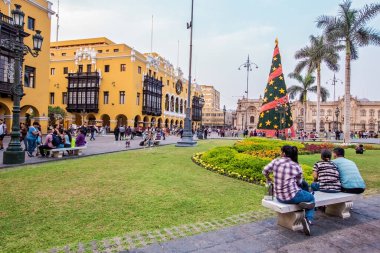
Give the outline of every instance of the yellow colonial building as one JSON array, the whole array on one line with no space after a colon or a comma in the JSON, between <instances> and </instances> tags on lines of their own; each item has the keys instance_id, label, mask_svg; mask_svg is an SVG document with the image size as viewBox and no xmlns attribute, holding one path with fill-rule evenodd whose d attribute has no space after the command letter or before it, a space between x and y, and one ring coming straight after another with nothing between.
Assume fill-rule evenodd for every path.
<instances>
[{"instance_id":1,"label":"yellow colonial building","mask_svg":"<svg viewBox=\"0 0 380 253\"><path fill-rule=\"evenodd\" d=\"M21 5L21 10L25 13L24 22L24 31L27 33L24 39L24 43L33 49L32 37L39 29L44 38L41 51L38 57L34 58L30 54L26 55L22 70L22 75L23 91L24 95L21 101L21 115L20 122L31 121L39 121L44 132L47 128L48 120L48 107L49 65L49 57L51 17L54 13L51 8L53 4L48 1L42 0L9 0L7 1L0 1L0 16L1 14L0 24L0 118L4 119L10 132L12 121L12 111L13 103L11 97L11 89L14 84L14 60L15 54L6 44L6 40L10 38L15 33L11 17L11 10L15 9L14 3Z\"/></svg>"},{"instance_id":2,"label":"yellow colonial building","mask_svg":"<svg viewBox=\"0 0 380 253\"><path fill-rule=\"evenodd\" d=\"M80 39L76 40L53 42L50 46L50 68L49 72L50 83L48 93L50 106L59 107L68 111L63 123L67 127L71 124L81 125L85 123L108 126L112 131L115 126L119 124L137 127L183 127L187 102L187 82L180 68L176 68L167 60L156 53L141 53L128 45L115 43L107 38L100 38Z\"/></svg>"}]
</instances>

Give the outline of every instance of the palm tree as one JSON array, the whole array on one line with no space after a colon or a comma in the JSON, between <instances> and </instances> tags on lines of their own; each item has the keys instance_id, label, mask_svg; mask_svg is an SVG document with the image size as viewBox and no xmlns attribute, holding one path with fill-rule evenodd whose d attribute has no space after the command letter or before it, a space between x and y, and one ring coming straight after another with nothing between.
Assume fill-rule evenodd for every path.
<instances>
[{"instance_id":1,"label":"palm tree","mask_svg":"<svg viewBox=\"0 0 380 253\"><path fill-rule=\"evenodd\" d=\"M295 54L295 58L301 60L295 67L295 72L299 74L304 68L307 68L308 73L317 72L317 110L316 131L319 132L320 130L320 114L321 86L321 66L323 61L331 71L338 71L339 67L338 63L339 57L338 51L342 49L342 46L337 45L330 43L326 40L324 36L316 36L310 35L310 45L300 49Z\"/></svg>"},{"instance_id":2,"label":"palm tree","mask_svg":"<svg viewBox=\"0 0 380 253\"><path fill-rule=\"evenodd\" d=\"M352 0L345 0L339 7L338 16L328 16L324 15L317 18L317 27L324 29L324 33L328 40L335 43L344 42L345 50L345 98L344 105L345 103L344 116L344 142L350 142L350 105L351 97L350 90L351 82L350 84L351 70L351 60L355 60L358 59L358 51L359 47L371 45L380 45L380 36L379 32L370 27L366 26L368 22L376 16L380 11L380 4L374 4L366 5L361 9L359 10L351 8Z\"/></svg>"},{"instance_id":3,"label":"palm tree","mask_svg":"<svg viewBox=\"0 0 380 253\"><path fill-rule=\"evenodd\" d=\"M304 120L303 118L304 126L304 131L306 128L307 104L307 97L309 92L313 93L317 93L318 87L315 85L313 85L315 81L315 77L310 73L309 73L304 77L299 74L294 72L289 74L289 78L291 78L296 80L302 85L293 85L288 88L288 92L290 99L295 99L295 97L299 95L299 101L303 104L304 108ZM329 93L327 89L323 87L320 87L320 91L321 97L323 102L326 101L329 96Z\"/></svg>"}]
</instances>

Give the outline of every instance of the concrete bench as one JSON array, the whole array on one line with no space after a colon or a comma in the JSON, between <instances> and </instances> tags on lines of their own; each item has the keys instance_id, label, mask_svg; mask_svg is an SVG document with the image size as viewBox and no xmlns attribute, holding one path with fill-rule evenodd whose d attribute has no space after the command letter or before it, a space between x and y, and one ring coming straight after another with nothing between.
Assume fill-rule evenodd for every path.
<instances>
[{"instance_id":1,"label":"concrete bench","mask_svg":"<svg viewBox=\"0 0 380 253\"><path fill-rule=\"evenodd\" d=\"M358 194L340 193L327 193L316 191L314 194L316 207L326 206L326 214L340 217L344 219L350 217L350 210L353 205L353 201L362 198L362 196ZM278 202L276 198L272 199L265 199L265 197L262 201L262 205L278 213L278 225L285 227L294 231L301 230L303 229L301 221L304 217L304 211L298 205L292 204L285 204Z\"/></svg>"},{"instance_id":2,"label":"concrete bench","mask_svg":"<svg viewBox=\"0 0 380 253\"><path fill-rule=\"evenodd\" d=\"M62 158L63 155L65 151L73 151L72 154L75 155L82 155L82 150L86 149L88 147L84 146L80 146L82 147L63 148L58 148L46 150L46 151L51 153L53 158Z\"/></svg>"}]
</instances>

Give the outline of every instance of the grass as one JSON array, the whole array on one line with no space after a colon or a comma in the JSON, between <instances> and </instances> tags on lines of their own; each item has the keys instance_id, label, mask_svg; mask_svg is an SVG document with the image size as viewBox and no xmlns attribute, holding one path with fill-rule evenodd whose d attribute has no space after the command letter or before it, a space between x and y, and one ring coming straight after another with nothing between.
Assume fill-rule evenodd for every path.
<instances>
[{"instance_id":1,"label":"grass","mask_svg":"<svg viewBox=\"0 0 380 253\"><path fill-rule=\"evenodd\" d=\"M73 243L84 242L117 236L133 231L144 231L210 220L216 218L224 218L229 216L254 210L263 210L261 203L263 188L216 174L200 168L191 161L191 156L196 152L204 151L216 146L231 145L233 141L212 140L205 142L200 142L198 146L193 148L177 148L173 146L167 146L155 149L139 150L29 166L0 172L0 252L34 252Z\"/></svg>"},{"instance_id":2,"label":"grass","mask_svg":"<svg viewBox=\"0 0 380 253\"><path fill-rule=\"evenodd\" d=\"M379 168L380 168L379 164L380 150L368 150L362 155L356 155L354 149L346 149L346 158L353 160L357 165L366 183L367 188L365 194L373 194L380 193L380 175ZM313 166L316 161L320 160L320 156L319 153L314 155L307 155L299 157L299 162L308 165Z\"/></svg>"}]
</instances>

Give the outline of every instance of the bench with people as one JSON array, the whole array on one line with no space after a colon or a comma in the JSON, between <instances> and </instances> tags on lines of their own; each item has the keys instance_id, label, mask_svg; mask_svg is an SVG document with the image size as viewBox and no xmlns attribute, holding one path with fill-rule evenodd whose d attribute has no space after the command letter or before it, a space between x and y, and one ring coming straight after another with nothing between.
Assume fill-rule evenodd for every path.
<instances>
[{"instance_id":1,"label":"bench with people","mask_svg":"<svg viewBox=\"0 0 380 253\"><path fill-rule=\"evenodd\" d=\"M85 132L81 129L75 140L72 137L69 131L63 131L62 129L58 130L58 129L49 128L48 133L46 137L43 145L39 146L39 150L41 155L40 157L46 157L50 155L55 158L60 158L64 156L66 151L68 155L81 155L83 150L86 149Z\"/></svg>"},{"instance_id":2,"label":"bench with people","mask_svg":"<svg viewBox=\"0 0 380 253\"><path fill-rule=\"evenodd\" d=\"M314 164L313 171L314 182L309 186L303 178L302 168L298 163L298 151L296 147L292 146L283 146L281 158L275 159L264 168L263 173L267 179L268 183L272 186L273 192L272 196L266 197L262 200L262 205L278 213L278 224L294 231L303 230L306 235L311 235L311 231L310 226L313 224L315 209L318 208L327 214L344 218L350 217L350 210L353 204L353 201L361 197L360 194L364 192L366 186L357 166L353 161L345 158L345 149L338 147L333 149L334 160L331 160L333 154L328 150L322 150L321 155L321 161ZM273 173L273 186L270 176Z\"/></svg>"}]
</instances>

